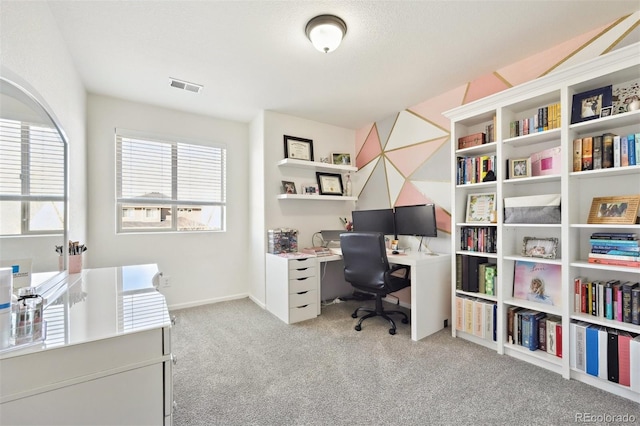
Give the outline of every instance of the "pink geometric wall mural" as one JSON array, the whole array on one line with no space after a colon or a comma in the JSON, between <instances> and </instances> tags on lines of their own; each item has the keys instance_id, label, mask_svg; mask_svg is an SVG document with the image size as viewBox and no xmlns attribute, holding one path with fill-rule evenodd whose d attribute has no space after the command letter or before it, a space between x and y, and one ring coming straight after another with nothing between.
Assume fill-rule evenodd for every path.
<instances>
[{"instance_id":1,"label":"pink geometric wall mural","mask_svg":"<svg viewBox=\"0 0 640 426\"><path fill-rule=\"evenodd\" d=\"M382 150L375 124L374 124L365 141L361 149L357 154L356 159L356 165L359 169L363 167L382 153Z\"/></svg>"},{"instance_id":2,"label":"pink geometric wall mural","mask_svg":"<svg viewBox=\"0 0 640 426\"><path fill-rule=\"evenodd\" d=\"M375 124L376 123L371 123L364 127L357 130L356 131L356 135L355 152L358 153L361 149L363 145L364 145L369 134L372 130Z\"/></svg>"},{"instance_id":3,"label":"pink geometric wall mural","mask_svg":"<svg viewBox=\"0 0 640 426\"><path fill-rule=\"evenodd\" d=\"M467 86L468 85L464 85L411 107L407 109L428 121L438 126L448 132L450 128L450 121L441 113L443 112L456 107L462 105Z\"/></svg>"},{"instance_id":4,"label":"pink geometric wall mural","mask_svg":"<svg viewBox=\"0 0 640 426\"><path fill-rule=\"evenodd\" d=\"M493 73L478 78L469 83L469 86L464 101L465 104L485 97L511 87L510 85L506 83Z\"/></svg>"},{"instance_id":5,"label":"pink geometric wall mural","mask_svg":"<svg viewBox=\"0 0 640 426\"><path fill-rule=\"evenodd\" d=\"M436 140L415 145L400 149L385 152L386 156L403 175L408 178L420 166L437 150L446 142L448 141L448 137L444 137Z\"/></svg>"}]
</instances>

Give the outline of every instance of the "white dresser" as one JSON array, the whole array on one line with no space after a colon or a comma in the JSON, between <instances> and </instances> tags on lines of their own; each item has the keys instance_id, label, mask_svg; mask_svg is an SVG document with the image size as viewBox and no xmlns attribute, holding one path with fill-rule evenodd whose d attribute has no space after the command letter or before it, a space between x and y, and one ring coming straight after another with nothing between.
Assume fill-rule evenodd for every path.
<instances>
[{"instance_id":1,"label":"white dresser","mask_svg":"<svg viewBox=\"0 0 640 426\"><path fill-rule=\"evenodd\" d=\"M319 295L317 271L317 261L316 257L300 255L296 257L286 257L274 254L266 254L266 309L285 322L290 324L314 318L320 313Z\"/></svg>"},{"instance_id":2,"label":"white dresser","mask_svg":"<svg viewBox=\"0 0 640 426\"><path fill-rule=\"evenodd\" d=\"M53 291L54 297L47 298L49 304L44 311L44 319L47 324L47 336L45 342L18 349L0 352L0 425L171 425L173 400L171 340L171 322L164 297L152 285L152 280L157 271L156 264L86 270L78 274L71 274Z\"/></svg>"}]
</instances>

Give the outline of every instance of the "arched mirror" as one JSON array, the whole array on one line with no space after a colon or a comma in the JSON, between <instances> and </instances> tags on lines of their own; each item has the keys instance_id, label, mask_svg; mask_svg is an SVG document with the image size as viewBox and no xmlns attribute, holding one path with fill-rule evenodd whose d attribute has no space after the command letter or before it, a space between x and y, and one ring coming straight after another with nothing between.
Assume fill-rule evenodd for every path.
<instances>
[{"instance_id":1,"label":"arched mirror","mask_svg":"<svg viewBox=\"0 0 640 426\"><path fill-rule=\"evenodd\" d=\"M67 139L57 120L46 104L36 93L19 82L0 75L0 266L19 266L23 273L30 271L30 285L38 285L43 280L58 276L66 267L67 254L57 252L56 247L65 247L68 238L67 213ZM24 279L13 288L26 284Z\"/></svg>"}]
</instances>

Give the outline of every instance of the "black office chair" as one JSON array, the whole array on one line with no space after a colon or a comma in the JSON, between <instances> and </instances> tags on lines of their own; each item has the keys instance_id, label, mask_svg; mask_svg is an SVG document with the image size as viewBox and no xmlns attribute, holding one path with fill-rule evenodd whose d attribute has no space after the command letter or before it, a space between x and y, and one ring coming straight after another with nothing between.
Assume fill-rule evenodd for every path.
<instances>
[{"instance_id":1,"label":"black office chair","mask_svg":"<svg viewBox=\"0 0 640 426\"><path fill-rule=\"evenodd\" d=\"M365 319L377 316L385 318L392 325L388 332L393 335L396 333L396 326L394 321L387 315L396 314L403 316L402 323L408 324L409 320L406 314L400 311L384 311L381 300L389 293L397 291L410 285L409 274L409 266L401 265L390 267L386 252L384 237L383 233L355 232L341 234L341 249L344 262L344 270L345 280L358 290L375 294L375 309L360 307L355 310L351 317L357 318L359 311L369 312L360 319L355 327L355 331L360 331L362 323Z\"/></svg>"}]
</instances>

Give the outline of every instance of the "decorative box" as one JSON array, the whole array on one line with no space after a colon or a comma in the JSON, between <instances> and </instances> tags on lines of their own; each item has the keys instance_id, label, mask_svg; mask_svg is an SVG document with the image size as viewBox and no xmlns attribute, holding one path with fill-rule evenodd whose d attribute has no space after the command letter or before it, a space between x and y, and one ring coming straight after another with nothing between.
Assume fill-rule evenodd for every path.
<instances>
[{"instance_id":1,"label":"decorative box","mask_svg":"<svg viewBox=\"0 0 640 426\"><path fill-rule=\"evenodd\" d=\"M486 137L485 133L477 133L473 134L459 138L458 141L458 149L462 149L471 147L484 144L486 141Z\"/></svg>"},{"instance_id":2,"label":"decorative box","mask_svg":"<svg viewBox=\"0 0 640 426\"><path fill-rule=\"evenodd\" d=\"M272 229L268 230L268 252L274 254L298 252L297 242L298 230L286 228L279 228L277 229Z\"/></svg>"},{"instance_id":3,"label":"decorative box","mask_svg":"<svg viewBox=\"0 0 640 426\"><path fill-rule=\"evenodd\" d=\"M533 154L530 156L532 176L557 175L561 174L561 147L554 147Z\"/></svg>"},{"instance_id":4,"label":"decorative box","mask_svg":"<svg viewBox=\"0 0 640 426\"><path fill-rule=\"evenodd\" d=\"M543 195L513 197L504 199L504 223L521 223L544 224L556 224L561 222L560 206L561 194L545 194Z\"/></svg>"}]
</instances>

